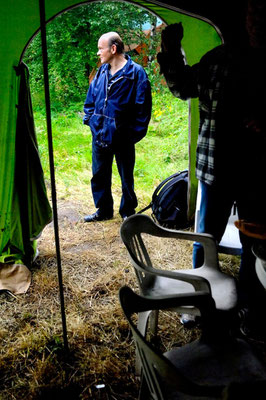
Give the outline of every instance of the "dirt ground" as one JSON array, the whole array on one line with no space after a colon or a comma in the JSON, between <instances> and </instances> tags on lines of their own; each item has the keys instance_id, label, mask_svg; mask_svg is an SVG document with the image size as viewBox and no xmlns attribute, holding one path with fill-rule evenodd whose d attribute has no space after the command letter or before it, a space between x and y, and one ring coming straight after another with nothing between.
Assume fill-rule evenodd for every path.
<instances>
[{"instance_id":1,"label":"dirt ground","mask_svg":"<svg viewBox=\"0 0 266 400\"><path fill-rule=\"evenodd\" d=\"M83 217L88 211L84 204L59 200L58 207L60 250L63 279L68 352L62 338L62 324L53 223L49 224L44 230L38 242L39 255L32 268L32 283L26 294L16 296L0 295L0 338L1 342L0 355L0 400L15 399L87 399L132 400L137 399L139 381L135 374L135 347L126 321L122 313L118 298L118 293L121 286L128 285L137 291L137 282L125 248L120 238L119 232L122 220L118 214L112 220L86 224L82 222ZM183 344L198 337L199 330L188 331L183 328L176 316L168 314L158 321L162 336L161 345L164 350L169 346ZM154 245L154 251L159 259L166 259L169 265L178 258L180 268L187 268L191 266L192 243L168 243L166 247L159 242ZM237 274L239 259L227 256L221 259L221 266L233 274Z\"/></svg>"}]
</instances>

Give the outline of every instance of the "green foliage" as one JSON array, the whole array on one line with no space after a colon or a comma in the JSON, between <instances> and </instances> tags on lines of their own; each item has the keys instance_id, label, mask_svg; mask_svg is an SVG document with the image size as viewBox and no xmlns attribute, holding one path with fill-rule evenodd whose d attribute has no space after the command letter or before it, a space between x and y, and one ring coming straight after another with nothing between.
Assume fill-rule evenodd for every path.
<instances>
[{"instance_id":1,"label":"green foliage","mask_svg":"<svg viewBox=\"0 0 266 400\"><path fill-rule=\"evenodd\" d=\"M58 16L47 25L47 41L49 65L49 78L52 109L59 111L69 107L70 103L84 101L88 87L88 76L97 65L97 45L99 37L104 33L110 31L117 31L121 36L125 44L147 42L142 29L143 24L147 22L154 23L154 16L143 9L125 2L105 1L87 4L70 10ZM27 64L30 70L31 88L35 107L42 108L44 103L43 88L42 53L40 34L39 32L29 46L25 53L23 61ZM154 40L148 44L151 60L155 55L155 43L158 38L154 35Z\"/></svg>"},{"instance_id":2,"label":"green foliage","mask_svg":"<svg viewBox=\"0 0 266 400\"><path fill-rule=\"evenodd\" d=\"M173 97L159 71L156 56L160 40L160 33L152 30L151 40L145 37L142 28L144 23L149 22L154 29L158 20L145 10L125 2L105 1L92 3L75 8L62 14L47 25L47 35L52 116L53 144L57 187L62 197L88 193L91 174L91 136L89 128L82 124L83 104L89 84L88 79L91 72L97 65L97 41L102 34L109 31L118 31L126 45L134 43L144 43L148 50L148 65L146 69L152 86L153 108L152 118L147 136L136 146L135 182L138 197L148 201L154 189L161 180L173 173L188 166L188 104ZM38 34L28 48L24 58L30 69L31 86L40 154L46 178L49 182L49 161L48 157L42 74L42 60L40 35ZM115 193L120 191L120 178L114 163L113 184ZM140 57L135 60L140 63Z\"/></svg>"},{"instance_id":3,"label":"green foliage","mask_svg":"<svg viewBox=\"0 0 266 400\"><path fill-rule=\"evenodd\" d=\"M188 167L188 103L176 98L165 88L159 91L153 91L153 112L147 136L136 145L135 185L140 204L146 204L150 199L153 191L160 181L177 171ZM63 198L80 195L84 199L84 193L90 194L91 162L91 136L90 129L82 123L82 104L73 104L67 112L61 113L53 113L52 120L54 156L57 188ZM40 154L46 178L49 182L49 164L45 117L44 112L38 111L35 115L35 120ZM113 168L113 189L115 193L119 192L121 186L120 179L115 162Z\"/></svg>"},{"instance_id":4,"label":"green foliage","mask_svg":"<svg viewBox=\"0 0 266 400\"><path fill-rule=\"evenodd\" d=\"M153 106L152 117L147 135L137 146L137 150L139 154L136 165L135 176L140 177L139 181L142 188L146 191L151 194L153 190L163 179L177 171L188 168L189 157L188 140L188 103L176 98L169 92L168 88L164 87L163 89L157 90L152 92Z\"/></svg>"}]
</instances>

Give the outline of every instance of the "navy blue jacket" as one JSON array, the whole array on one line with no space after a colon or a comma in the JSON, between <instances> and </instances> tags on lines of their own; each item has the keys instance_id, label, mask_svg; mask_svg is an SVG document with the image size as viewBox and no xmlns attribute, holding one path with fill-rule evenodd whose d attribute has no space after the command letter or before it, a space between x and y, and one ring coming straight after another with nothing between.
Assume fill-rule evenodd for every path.
<instances>
[{"instance_id":1,"label":"navy blue jacket","mask_svg":"<svg viewBox=\"0 0 266 400\"><path fill-rule=\"evenodd\" d=\"M152 105L150 84L145 70L138 64L132 61L130 57L126 55L128 60L124 67L119 72L108 90L108 76L109 64L103 64L99 69L89 88L84 107L85 115L82 122L90 127L94 140L108 145L112 143L114 139L119 142L137 142L143 138L146 134L151 115L151 107Z\"/></svg>"}]
</instances>

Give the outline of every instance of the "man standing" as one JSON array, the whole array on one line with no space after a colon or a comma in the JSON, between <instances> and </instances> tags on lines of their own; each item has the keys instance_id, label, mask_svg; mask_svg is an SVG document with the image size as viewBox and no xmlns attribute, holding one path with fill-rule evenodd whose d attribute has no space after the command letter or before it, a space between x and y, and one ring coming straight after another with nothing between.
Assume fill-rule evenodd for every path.
<instances>
[{"instance_id":1,"label":"man standing","mask_svg":"<svg viewBox=\"0 0 266 400\"><path fill-rule=\"evenodd\" d=\"M137 200L134 189L135 144L143 138L146 134L151 115L151 89L147 74L141 66L131 60L129 56L124 54L124 45L119 35L115 32L110 32L101 36L98 42L98 55L102 64L90 85L84 107L84 114L83 123L90 126L92 134L92 172L91 187L95 205L97 209L95 213L85 216L84 221L89 222L106 220L113 218L113 199L111 191L112 168L113 158L115 157L122 184L122 195L119 212L123 219L135 213L137 205Z\"/></svg>"}]
</instances>

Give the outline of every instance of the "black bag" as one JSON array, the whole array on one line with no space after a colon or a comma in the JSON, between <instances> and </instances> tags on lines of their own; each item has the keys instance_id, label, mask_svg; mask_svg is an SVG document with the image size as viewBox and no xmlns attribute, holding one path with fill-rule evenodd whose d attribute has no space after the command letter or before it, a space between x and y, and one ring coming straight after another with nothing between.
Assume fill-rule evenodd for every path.
<instances>
[{"instance_id":1,"label":"black bag","mask_svg":"<svg viewBox=\"0 0 266 400\"><path fill-rule=\"evenodd\" d=\"M188 170L184 170L184 171L176 173L165 179L158 185L153 194L151 203L146 207L137 213L142 213L152 207L152 215L157 221L162 226L173 229L183 229L188 227L192 224L188 221L187 212L187 203L188 181Z\"/></svg>"}]
</instances>

